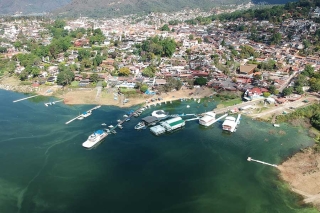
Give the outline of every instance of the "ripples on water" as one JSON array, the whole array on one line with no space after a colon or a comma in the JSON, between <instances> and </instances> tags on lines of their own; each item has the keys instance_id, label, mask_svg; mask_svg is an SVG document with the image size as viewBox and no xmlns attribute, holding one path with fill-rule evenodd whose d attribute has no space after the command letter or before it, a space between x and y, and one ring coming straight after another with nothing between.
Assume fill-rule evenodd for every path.
<instances>
[{"instance_id":1,"label":"ripples on water","mask_svg":"<svg viewBox=\"0 0 320 213\"><path fill-rule=\"evenodd\" d=\"M283 124L280 129L287 133L282 135L277 132L270 134L270 130L276 130L269 124L252 121L244 117L236 133L228 134L222 132L220 122L209 128L200 127L196 121L188 122L183 130L170 134L155 137L148 130L136 131L132 128L139 120L134 118L124 124L124 130L117 130L118 134L108 136L105 141L95 149L89 151L82 148L81 144L95 130L102 128L101 123L114 124L129 110L107 106L99 108L89 117L81 121L77 120L68 125L63 124L80 113L92 107L90 106L66 106L60 103L46 108L43 103L49 99L11 103L25 95L6 91L0 91L0 96L2 100L0 124L0 212L8 213L15 212L27 213L48 212L140 212L176 212L198 212L253 212L282 212L317 212L311 208L302 208L296 203L300 200L288 191L287 187L278 180L278 172L273 168L246 161L247 156L277 164L300 148L313 143L304 133L300 133L296 129ZM172 113L198 113L213 109L216 103L211 101L205 104L188 101L164 105L160 107ZM152 108L143 115L151 113Z\"/></svg>"}]
</instances>

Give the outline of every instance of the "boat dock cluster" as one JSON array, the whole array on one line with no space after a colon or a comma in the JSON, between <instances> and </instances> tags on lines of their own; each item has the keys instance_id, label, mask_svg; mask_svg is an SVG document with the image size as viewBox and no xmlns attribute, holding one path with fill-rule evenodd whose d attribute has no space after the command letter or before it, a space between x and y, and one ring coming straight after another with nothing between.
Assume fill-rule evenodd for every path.
<instances>
[{"instance_id":1,"label":"boat dock cluster","mask_svg":"<svg viewBox=\"0 0 320 213\"><path fill-rule=\"evenodd\" d=\"M53 104L64 101L62 100L57 100L59 101L47 102L49 103L45 103L43 104L47 107L51 105L55 105Z\"/></svg>"}]
</instances>

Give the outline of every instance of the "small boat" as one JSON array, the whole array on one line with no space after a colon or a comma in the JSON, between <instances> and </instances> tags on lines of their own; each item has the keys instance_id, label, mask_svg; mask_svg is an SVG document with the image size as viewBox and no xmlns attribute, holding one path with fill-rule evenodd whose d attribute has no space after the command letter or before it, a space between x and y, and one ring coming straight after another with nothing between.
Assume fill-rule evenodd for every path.
<instances>
[{"instance_id":1,"label":"small boat","mask_svg":"<svg viewBox=\"0 0 320 213\"><path fill-rule=\"evenodd\" d=\"M125 120L126 122L130 121L130 118L128 118Z\"/></svg>"},{"instance_id":2,"label":"small boat","mask_svg":"<svg viewBox=\"0 0 320 213\"><path fill-rule=\"evenodd\" d=\"M138 130L141 129L145 128L146 126L144 122L142 121L138 123L134 128Z\"/></svg>"},{"instance_id":3,"label":"small boat","mask_svg":"<svg viewBox=\"0 0 320 213\"><path fill-rule=\"evenodd\" d=\"M109 133L110 133L110 130L109 129L105 129L106 132Z\"/></svg>"},{"instance_id":4,"label":"small boat","mask_svg":"<svg viewBox=\"0 0 320 213\"><path fill-rule=\"evenodd\" d=\"M274 127L280 127L280 125L278 124L273 124Z\"/></svg>"},{"instance_id":5,"label":"small boat","mask_svg":"<svg viewBox=\"0 0 320 213\"><path fill-rule=\"evenodd\" d=\"M120 120L119 118L117 121L118 123L122 121Z\"/></svg>"},{"instance_id":6,"label":"small boat","mask_svg":"<svg viewBox=\"0 0 320 213\"><path fill-rule=\"evenodd\" d=\"M107 126L110 128L111 128L115 127L112 125Z\"/></svg>"},{"instance_id":7,"label":"small boat","mask_svg":"<svg viewBox=\"0 0 320 213\"><path fill-rule=\"evenodd\" d=\"M111 133L116 134L117 132L115 130L111 130Z\"/></svg>"},{"instance_id":8,"label":"small boat","mask_svg":"<svg viewBox=\"0 0 320 213\"><path fill-rule=\"evenodd\" d=\"M100 125L105 126L106 126L106 123L103 123Z\"/></svg>"},{"instance_id":9,"label":"small boat","mask_svg":"<svg viewBox=\"0 0 320 213\"><path fill-rule=\"evenodd\" d=\"M127 115L123 115L124 118L125 116L125 118L129 116Z\"/></svg>"},{"instance_id":10,"label":"small boat","mask_svg":"<svg viewBox=\"0 0 320 213\"><path fill-rule=\"evenodd\" d=\"M79 120L85 119L84 118L84 117L82 115L77 118Z\"/></svg>"},{"instance_id":11,"label":"small boat","mask_svg":"<svg viewBox=\"0 0 320 213\"><path fill-rule=\"evenodd\" d=\"M121 129L123 129L123 126L119 124L118 127Z\"/></svg>"},{"instance_id":12,"label":"small boat","mask_svg":"<svg viewBox=\"0 0 320 213\"><path fill-rule=\"evenodd\" d=\"M185 107L190 108L190 106L188 105Z\"/></svg>"}]
</instances>

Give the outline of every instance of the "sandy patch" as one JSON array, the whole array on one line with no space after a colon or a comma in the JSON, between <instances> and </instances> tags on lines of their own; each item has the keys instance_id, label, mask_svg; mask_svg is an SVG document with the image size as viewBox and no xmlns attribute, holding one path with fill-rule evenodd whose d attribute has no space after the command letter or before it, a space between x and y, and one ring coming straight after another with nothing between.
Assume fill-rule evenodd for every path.
<instances>
[{"instance_id":1,"label":"sandy patch","mask_svg":"<svg viewBox=\"0 0 320 213\"><path fill-rule=\"evenodd\" d=\"M320 204L320 153L316 153L310 148L296 154L281 164L278 168L280 170L282 178L289 183L292 188L292 190L300 194L305 197L305 203L313 203L319 210Z\"/></svg>"}]
</instances>

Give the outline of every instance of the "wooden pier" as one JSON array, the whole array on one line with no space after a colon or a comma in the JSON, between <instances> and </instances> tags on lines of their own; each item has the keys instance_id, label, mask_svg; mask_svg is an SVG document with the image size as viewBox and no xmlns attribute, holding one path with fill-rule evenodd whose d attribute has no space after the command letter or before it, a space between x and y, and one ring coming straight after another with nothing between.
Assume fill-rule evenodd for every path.
<instances>
[{"instance_id":1,"label":"wooden pier","mask_svg":"<svg viewBox=\"0 0 320 213\"><path fill-rule=\"evenodd\" d=\"M78 116L66 122L65 124L68 124L77 119L83 116L81 115ZM101 107L101 105L99 105L95 107L85 112L89 113L87 112L92 111Z\"/></svg>"},{"instance_id":2,"label":"wooden pier","mask_svg":"<svg viewBox=\"0 0 320 213\"><path fill-rule=\"evenodd\" d=\"M31 96L24 98L13 101L13 103L25 100L38 96L40 95L33 95L35 96Z\"/></svg>"},{"instance_id":3,"label":"wooden pier","mask_svg":"<svg viewBox=\"0 0 320 213\"><path fill-rule=\"evenodd\" d=\"M253 161L261 164L268 165L273 167L277 167L277 165L273 164L272 164L265 162L257 160L256 160L250 157L249 158L248 156L247 161Z\"/></svg>"}]
</instances>

